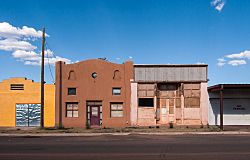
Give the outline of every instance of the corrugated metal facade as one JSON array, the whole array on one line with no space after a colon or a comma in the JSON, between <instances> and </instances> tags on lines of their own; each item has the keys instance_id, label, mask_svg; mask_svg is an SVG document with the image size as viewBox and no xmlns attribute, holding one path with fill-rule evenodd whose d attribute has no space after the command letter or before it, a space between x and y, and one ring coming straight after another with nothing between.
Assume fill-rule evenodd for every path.
<instances>
[{"instance_id":1,"label":"corrugated metal facade","mask_svg":"<svg viewBox=\"0 0 250 160\"><path fill-rule=\"evenodd\" d=\"M140 82L206 82L207 80L207 65L134 65L135 73L134 71L135 77L135 81Z\"/></svg>"}]
</instances>

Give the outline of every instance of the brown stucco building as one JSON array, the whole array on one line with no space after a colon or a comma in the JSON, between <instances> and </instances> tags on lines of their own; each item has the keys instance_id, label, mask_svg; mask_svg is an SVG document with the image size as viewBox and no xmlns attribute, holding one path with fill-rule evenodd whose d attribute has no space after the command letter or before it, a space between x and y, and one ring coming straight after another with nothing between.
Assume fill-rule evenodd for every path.
<instances>
[{"instance_id":1,"label":"brown stucco building","mask_svg":"<svg viewBox=\"0 0 250 160\"><path fill-rule=\"evenodd\" d=\"M63 62L56 62L56 126L71 127L85 127L90 125L92 127L112 127L143 126L166 125L172 123L179 125L207 125L208 121L208 104L207 81L207 65L135 65L132 61L128 61L122 64L116 64L100 59L95 59L78 62L73 64L66 64Z\"/></svg>"},{"instance_id":2,"label":"brown stucco building","mask_svg":"<svg viewBox=\"0 0 250 160\"><path fill-rule=\"evenodd\" d=\"M130 126L130 98L131 92L130 85L130 81L133 77L133 64L130 60L122 64L116 64L99 59L94 59L92 60L87 60L72 64L66 64L63 62L57 62L56 65L56 126L71 127L86 127L87 124L93 127L97 126L108 127Z\"/></svg>"}]
</instances>

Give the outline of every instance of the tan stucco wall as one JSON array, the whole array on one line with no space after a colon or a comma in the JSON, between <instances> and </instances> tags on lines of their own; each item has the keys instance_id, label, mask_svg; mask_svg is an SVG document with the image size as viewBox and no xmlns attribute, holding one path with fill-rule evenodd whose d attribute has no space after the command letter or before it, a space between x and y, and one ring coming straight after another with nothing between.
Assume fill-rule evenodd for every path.
<instances>
[{"instance_id":1,"label":"tan stucco wall","mask_svg":"<svg viewBox=\"0 0 250 160\"><path fill-rule=\"evenodd\" d=\"M36 82L34 82L25 78L9 78L11 79L3 80L0 84L0 127L15 127L16 125L16 104L24 104L28 103L33 104L39 104L40 102L40 83ZM54 101L55 93L55 86L52 84L45 84L45 94L44 115L45 115L44 119L44 123L45 127L53 127L55 123L55 117L54 119L55 109L55 99ZM24 84L24 90L10 90L10 84Z\"/></svg>"}]
</instances>

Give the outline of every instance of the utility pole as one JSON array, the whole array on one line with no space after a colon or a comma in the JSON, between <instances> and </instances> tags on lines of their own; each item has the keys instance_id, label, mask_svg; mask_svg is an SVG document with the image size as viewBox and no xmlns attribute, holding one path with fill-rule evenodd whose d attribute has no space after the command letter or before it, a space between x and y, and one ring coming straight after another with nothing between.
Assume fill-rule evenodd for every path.
<instances>
[{"instance_id":1,"label":"utility pole","mask_svg":"<svg viewBox=\"0 0 250 160\"><path fill-rule=\"evenodd\" d=\"M44 83L45 85L44 76L44 53L45 37L45 28L43 28L42 39L42 48L41 63L41 112L40 127L43 128L44 128Z\"/></svg>"}]
</instances>

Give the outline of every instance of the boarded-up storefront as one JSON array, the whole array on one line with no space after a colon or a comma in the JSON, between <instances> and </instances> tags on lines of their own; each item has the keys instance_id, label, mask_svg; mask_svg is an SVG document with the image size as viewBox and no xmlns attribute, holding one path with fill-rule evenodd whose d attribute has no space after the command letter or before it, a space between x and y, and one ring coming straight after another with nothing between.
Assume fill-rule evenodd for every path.
<instances>
[{"instance_id":1,"label":"boarded-up storefront","mask_svg":"<svg viewBox=\"0 0 250 160\"><path fill-rule=\"evenodd\" d=\"M133 101L137 100L137 102L131 102L131 107L133 111L137 110L137 117L134 115L130 121L138 122L134 125L144 126L161 125L166 125L170 123L188 125L207 125L207 104L208 100L207 87L207 65L134 65L135 74L135 78L132 84L138 88L132 87L132 94L137 96Z\"/></svg>"}]
</instances>

